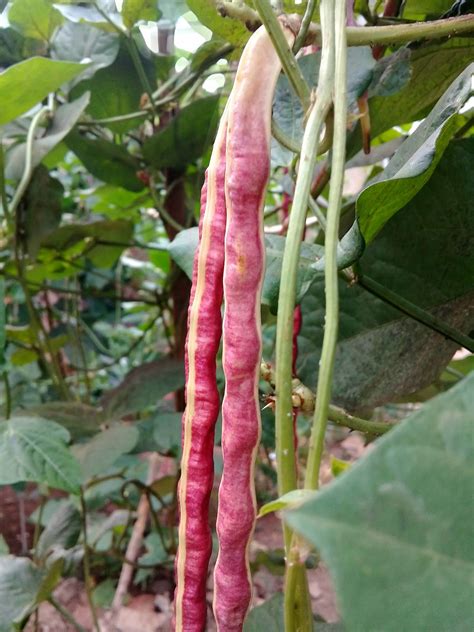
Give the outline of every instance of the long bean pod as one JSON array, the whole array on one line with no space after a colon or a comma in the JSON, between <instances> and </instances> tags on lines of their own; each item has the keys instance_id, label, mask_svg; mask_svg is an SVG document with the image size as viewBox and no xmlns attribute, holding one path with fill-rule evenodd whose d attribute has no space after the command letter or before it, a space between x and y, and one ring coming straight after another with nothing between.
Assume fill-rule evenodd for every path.
<instances>
[{"instance_id":1,"label":"long bean pod","mask_svg":"<svg viewBox=\"0 0 474 632\"><path fill-rule=\"evenodd\" d=\"M193 279L188 317L188 329L185 358L186 380L186 409L183 416L182 457L179 502L180 511L179 540L176 562L175 626L177 632L201 632L206 629L206 584L209 561L212 549L212 539L208 516L209 501L214 479L213 451L215 426L219 411L220 403L216 380L216 357L222 333L221 308L223 293L224 239L226 219L224 184L226 162L225 157L225 143L227 128L227 109L222 116L202 192L199 247L194 260Z\"/></svg>"},{"instance_id":2,"label":"long bean pod","mask_svg":"<svg viewBox=\"0 0 474 632\"><path fill-rule=\"evenodd\" d=\"M240 632L251 601L251 581L248 558L249 546L255 524L256 506L254 483L254 463L260 435L260 410L258 393L261 353L260 297L264 271L263 208L270 167L270 144L271 112L274 89L281 68L279 59L266 31L261 27L249 40L241 58L230 100L226 149L226 167L225 190L227 214L225 241L223 346L223 366L226 383L222 412L223 421L222 434L223 472L219 492L217 527L219 550L214 577L215 581L214 612L220 632ZM291 44L295 36L284 28L287 39Z\"/></svg>"}]
</instances>

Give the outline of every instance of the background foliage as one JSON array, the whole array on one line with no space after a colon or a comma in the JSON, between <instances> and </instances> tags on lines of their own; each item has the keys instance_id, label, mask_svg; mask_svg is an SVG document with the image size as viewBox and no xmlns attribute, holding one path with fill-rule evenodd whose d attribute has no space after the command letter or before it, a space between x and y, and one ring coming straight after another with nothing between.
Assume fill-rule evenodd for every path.
<instances>
[{"instance_id":1,"label":"background foliage","mask_svg":"<svg viewBox=\"0 0 474 632\"><path fill-rule=\"evenodd\" d=\"M100 604L109 606L124 560L140 502L145 501L152 517L133 580L145 590L155 576L165 577L171 594L177 518L176 499L184 380L183 361L190 272L197 238L200 192L212 142L241 48L250 34L241 22L219 15L212 1L154 2L123 0L120 12L113 0L81 3L43 0L4 1L0 33L0 182L2 215L0 232L0 369L3 379L0 391L0 486L12 486L19 499L33 489L37 507L20 544L0 539L0 630L21 629L41 602L51 599L63 576L83 576L93 611L94 595L109 594ZM341 226L341 269L353 264L351 282L340 276L341 319L333 394L335 403L352 413L394 420L433 397L317 497L286 513L288 522L317 547L332 573L347 630L467 630L473 614L468 592L474 566L469 539L469 435L473 402L472 355L452 357L461 346L473 350L474 307L474 142L472 135L473 37L455 37L389 48L377 62L368 46L349 49L350 128L347 149L347 182ZM272 360L284 235L296 168L295 153L273 140L272 175L266 200L267 268L262 300L265 360ZM323 225L310 217L300 263L298 294L302 317L296 375L311 388L315 387L324 326ZM282 75L275 95L274 120L293 143L301 142L304 119L299 101ZM273 414L269 408L264 411L258 494L261 503L275 498ZM245 630L281 629L281 598L277 595L250 613ZM402 15L407 21L438 18L451 8L451 1L407 0ZM357 98L369 98L372 154L363 155ZM303 75L316 86L320 53L313 50L298 59ZM376 20L382 2L355 2L360 20ZM299 449L303 463L307 448L308 420L299 415ZM329 193L324 183L315 194L323 215ZM156 450L167 465L154 472L150 454ZM262 382L262 407L273 398L269 385ZM285 12L302 11L305 5L283 1ZM327 156L321 156L317 174L324 173ZM271 567L272 551L263 562ZM317 629L342 629L322 624Z\"/></svg>"}]
</instances>

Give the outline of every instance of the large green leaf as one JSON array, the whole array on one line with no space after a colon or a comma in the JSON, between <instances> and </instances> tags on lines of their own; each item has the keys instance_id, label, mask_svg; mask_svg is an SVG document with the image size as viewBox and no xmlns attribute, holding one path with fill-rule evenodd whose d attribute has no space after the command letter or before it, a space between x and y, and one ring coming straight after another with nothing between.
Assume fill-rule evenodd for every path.
<instances>
[{"instance_id":1,"label":"large green leaf","mask_svg":"<svg viewBox=\"0 0 474 632\"><path fill-rule=\"evenodd\" d=\"M370 242L385 223L419 191L431 176L445 149L458 126L456 114L464 105L471 93L472 78L474 71L474 64L471 64L450 86L427 117L419 126L413 134L408 137L397 151L383 172L364 189L358 197L356 206L359 225L366 242Z\"/></svg>"},{"instance_id":2,"label":"large green leaf","mask_svg":"<svg viewBox=\"0 0 474 632\"><path fill-rule=\"evenodd\" d=\"M140 168L140 163L128 152L124 146L115 144L104 139L94 139L81 135L73 130L67 137L65 142L81 161L90 173L104 182L120 186L131 191L141 191L145 186L136 175Z\"/></svg>"},{"instance_id":3,"label":"large green leaf","mask_svg":"<svg viewBox=\"0 0 474 632\"><path fill-rule=\"evenodd\" d=\"M62 562L55 563L49 570L41 569L26 557L0 556L0 632L12 632L12 630L21 629L16 624L20 624L24 618L30 614L40 602L48 598L59 580Z\"/></svg>"},{"instance_id":4,"label":"large green leaf","mask_svg":"<svg viewBox=\"0 0 474 632\"><path fill-rule=\"evenodd\" d=\"M63 18L60 12L54 7L52 2L48 0L14 0L9 10L8 17L10 24L20 32L25 37L42 40L48 42L56 29L63 22Z\"/></svg>"},{"instance_id":5,"label":"large green leaf","mask_svg":"<svg viewBox=\"0 0 474 632\"><path fill-rule=\"evenodd\" d=\"M129 55L121 51L113 63L108 67L97 71L93 77L78 84L72 91L72 96L76 96L87 91L91 93L91 100L86 112L95 119L109 118L122 115L139 110L141 93L143 93L143 88ZM108 126L119 133L124 132L142 123L144 119L139 118L134 120L110 124Z\"/></svg>"},{"instance_id":6,"label":"large green leaf","mask_svg":"<svg viewBox=\"0 0 474 632\"><path fill-rule=\"evenodd\" d=\"M427 112L446 90L457 76L472 62L474 51L474 40L470 38L455 38L441 44L437 42L409 51L410 79L400 91L390 93L384 96L377 96L380 86L372 86L370 92L373 96L369 100L371 127L371 133L374 138L391 127L423 118ZM349 159L362 148L360 126L358 125L348 140L347 153ZM395 56L400 56L401 52L396 52ZM385 59L380 63L387 64ZM383 94L385 86L381 88Z\"/></svg>"},{"instance_id":7,"label":"large green leaf","mask_svg":"<svg viewBox=\"0 0 474 632\"><path fill-rule=\"evenodd\" d=\"M226 17L222 17L217 10L214 0L187 0L188 6L198 18L200 22L208 28L217 36L237 46L243 46L250 36L250 34L245 27L240 21Z\"/></svg>"},{"instance_id":8,"label":"large green leaf","mask_svg":"<svg viewBox=\"0 0 474 632\"><path fill-rule=\"evenodd\" d=\"M165 128L159 131L143 144L143 154L146 160L156 168L164 168L168 167L175 168L183 167L201 157L205 150L213 141L218 121L218 105L219 97L212 96L201 99L182 109Z\"/></svg>"},{"instance_id":9,"label":"large green leaf","mask_svg":"<svg viewBox=\"0 0 474 632\"><path fill-rule=\"evenodd\" d=\"M89 101L89 93L85 93L79 98L71 103L60 106L56 111L45 133L41 132L33 143L31 158L33 167L37 166L41 161L55 146L59 144L74 126L82 113L87 106ZM22 177L25 163L26 143L21 143L15 145L8 155L6 173L6 177L14 180L18 180Z\"/></svg>"},{"instance_id":10,"label":"large green leaf","mask_svg":"<svg viewBox=\"0 0 474 632\"><path fill-rule=\"evenodd\" d=\"M47 484L48 486L74 493L79 492L80 477L78 464L68 449L67 444L70 435L64 428L53 422L39 418L14 417L6 422L0 422L0 484L4 485L27 481Z\"/></svg>"},{"instance_id":11,"label":"large green leaf","mask_svg":"<svg viewBox=\"0 0 474 632\"><path fill-rule=\"evenodd\" d=\"M357 632L376 631L393 632L423 630L434 632L464 632L472 627L474 616L474 548L472 544L472 517L474 510L472 498L472 466L473 462L472 413L474 406L474 374L446 393L432 400L377 443L375 449L354 466L300 507L285 514L288 523L317 547L332 573L347 630Z\"/></svg>"},{"instance_id":12,"label":"large green leaf","mask_svg":"<svg viewBox=\"0 0 474 632\"><path fill-rule=\"evenodd\" d=\"M56 61L41 57L33 57L10 67L0 74L0 99L2 106L0 113L0 125L7 123L25 112L47 96L49 92L54 92L64 83L70 80L85 69L88 65L70 62Z\"/></svg>"},{"instance_id":13,"label":"large green leaf","mask_svg":"<svg viewBox=\"0 0 474 632\"><path fill-rule=\"evenodd\" d=\"M155 361L144 364L131 370L120 385L104 394L101 400L101 404L107 418L119 418L126 414L137 412L154 405L167 394L184 386L183 362L169 358L162 358Z\"/></svg>"},{"instance_id":14,"label":"large green leaf","mask_svg":"<svg viewBox=\"0 0 474 632\"><path fill-rule=\"evenodd\" d=\"M474 138L451 142L429 182L412 200L387 223L379 235L368 247L359 262L361 275L369 277L418 306L430 311L465 333L474 328L473 309L474 248L472 242L474 231L474 182L472 175L474 168ZM440 373L455 352L457 345L423 325L409 318L369 293L357 284L349 285L341 280L339 284L340 306L340 322L333 388L333 400L347 409L376 406L429 385ZM313 388L316 382L324 328L324 282L322 276L317 276L312 287L302 302L303 324L301 333L298 371L303 381Z\"/></svg>"},{"instance_id":15,"label":"large green leaf","mask_svg":"<svg viewBox=\"0 0 474 632\"><path fill-rule=\"evenodd\" d=\"M138 438L138 431L134 426L116 425L104 430L86 443L80 444L74 447L74 453L80 464L83 480L87 480L100 473L108 469L121 456L131 451L134 447Z\"/></svg>"},{"instance_id":16,"label":"large green leaf","mask_svg":"<svg viewBox=\"0 0 474 632\"><path fill-rule=\"evenodd\" d=\"M56 33L52 42L52 56L57 59L80 62L85 59L91 60L89 66L79 77L75 79L74 84L79 79L84 79L93 75L98 69L106 67L113 63L118 54L120 41L117 33L108 33L85 24L67 21Z\"/></svg>"}]
</instances>

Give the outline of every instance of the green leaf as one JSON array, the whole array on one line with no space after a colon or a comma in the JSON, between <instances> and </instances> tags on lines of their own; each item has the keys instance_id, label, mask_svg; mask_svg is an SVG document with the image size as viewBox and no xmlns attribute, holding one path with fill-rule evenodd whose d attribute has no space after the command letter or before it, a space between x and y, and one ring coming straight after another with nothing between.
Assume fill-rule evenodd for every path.
<instances>
[{"instance_id":1,"label":"green leaf","mask_svg":"<svg viewBox=\"0 0 474 632\"><path fill-rule=\"evenodd\" d=\"M158 15L157 4L156 0L124 0L121 12L124 23L127 28L130 29L139 21L155 21Z\"/></svg>"},{"instance_id":2,"label":"green leaf","mask_svg":"<svg viewBox=\"0 0 474 632\"><path fill-rule=\"evenodd\" d=\"M87 442L74 446L74 453L80 464L83 480L86 481L111 467L119 457L131 451L134 447L138 438L138 431L134 426L115 425L103 431Z\"/></svg>"},{"instance_id":3,"label":"green leaf","mask_svg":"<svg viewBox=\"0 0 474 632\"><path fill-rule=\"evenodd\" d=\"M158 533L154 532L148 534L145 540L146 553L140 556L138 560L138 564L155 565L161 565L169 559L169 555L165 549L164 549L162 541ZM138 584L150 575L150 570L141 568L136 574L134 580L134 584Z\"/></svg>"},{"instance_id":4,"label":"green leaf","mask_svg":"<svg viewBox=\"0 0 474 632\"><path fill-rule=\"evenodd\" d=\"M96 606L103 608L109 608L112 604L116 589L116 582L113 578L108 578L101 582L94 588L93 595L93 600Z\"/></svg>"},{"instance_id":5,"label":"green leaf","mask_svg":"<svg viewBox=\"0 0 474 632\"><path fill-rule=\"evenodd\" d=\"M0 114L0 125L4 125L30 109L50 93L55 91L64 83L70 80L84 70L88 65L69 62L57 61L41 57L33 57L10 67L0 74L0 100L3 104ZM35 80L31 81L33 76Z\"/></svg>"},{"instance_id":6,"label":"green leaf","mask_svg":"<svg viewBox=\"0 0 474 632\"><path fill-rule=\"evenodd\" d=\"M302 503L307 497L313 493L309 490L301 489L296 489L287 493L275 500L267 503L260 508L257 518L260 518L268 514L288 508Z\"/></svg>"},{"instance_id":7,"label":"green leaf","mask_svg":"<svg viewBox=\"0 0 474 632\"><path fill-rule=\"evenodd\" d=\"M50 176L48 169L41 164L34 172L27 190L23 199L24 209L24 228L28 253L33 259L37 255L42 239L57 228L61 219L64 190L60 182L56 179Z\"/></svg>"},{"instance_id":8,"label":"green leaf","mask_svg":"<svg viewBox=\"0 0 474 632\"><path fill-rule=\"evenodd\" d=\"M134 449L134 453L140 453L150 451L157 451L163 454L177 456L181 448L181 423L182 413L169 413L160 411L152 416L138 422L135 426L139 433L139 439Z\"/></svg>"},{"instance_id":9,"label":"green leaf","mask_svg":"<svg viewBox=\"0 0 474 632\"><path fill-rule=\"evenodd\" d=\"M80 4L74 4L67 2L64 4L59 3L55 6L67 20L74 23L88 25L107 32L115 33L118 28L123 30L123 23L121 15L117 12L115 2L102 2L99 0L97 4L107 16L107 18L93 6Z\"/></svg>"},{"instance_id":10,"label":"green leaf","mask_svg":"<svg viewBox=\"0 0 474 632\"><path fill-rule=\"evenodd\" d=\"M351 464L350 462L339 459L331 455L331 460L330 464L331 468L331 472L334 477L337 477L350 468Z\"/></svg>"},{"instance_id":11,"label":"green leaf","mask_svg":"<svg viewBox=\"0 0 474 632\"><path fill-rule=\"evenodd\" d=\"M97 71L92 78L78 84L72 91L72 96L76 96L88 90L91 94L91 100L86 112L93 118L98 119L118 116L138 111L140 107L140 98L143 92L143 88L129 55L120 53L112 65ZM144 122L144 117L133 120L109 124L106 126L119 133L125 132Z\"/></svg>"},{"instance_id":12,"label":"green leaf","mask_svg":"<svg viewBox=\"0 0 474 632\"><path fill-rule=\"evenodd\" d=\"M295 144L301 145L305 123L305 115L299 98L295 95L294 91L285 75L281 75L278 80L273 103L273 117L278 125ZM367 88L371 80L374 67L376 63L372 55L370 47L355 47L348 50L348 73L347 96L349 104L353 103ZM312 88L317 85L321 54L317 53L303 56L297 61L303 75ZM279 164L286 164L292 160L294 154L286 150L278 153L273 152L272 159Z\"/></svg>"},{"instance_id":13,"label":"green leaf","mask_svg":"<svg viewBox=\"0 0 474 632\"><path fill-rule=\"evenodd\" d=\"M82 244L87 257L92 264L100 268L109 268L113 266L122 252L127 246L133 234L133 223L123 219L117 220L107 220L95 222L88 224L69 224L60 227L42 240L41 244L43 249L53 249L67 258L66 251ZM79 252L74 251L75 258L83 250L79 248ZM99 242L95 246L93 242Z\"/></svg>"},{"instance_id":14,"label":"green leaf","mask_svg":"<svg viewBox=\"0 0 474 632\"><path fill-rule=\"evenodd\" d=\"M39 568L30 560L24 557L0 556L0 632L10 632L14 629L20 629L18 624L35 609L37 605L48 597L59 580L58 570L62 567L62 563L55 564L53 568L47 571Z\"/></svg>"},{"instance_id":15,"label":"green leaf","mask_svg":"<svg viewBox=\"0 0 474 632\"><path fill-rule=\"evenodd\" d=\"M42 40L48 42L56 29L63 22L63 18L60 12L53 6L52 2L45 0L14 0L8 12L8 19L11 25L15 28L25 37Z\"/></svg>"},{"instance_id":16,"label":"green leaf","mask_svg":"<svg viewBox=\"0 0 474 632\"><path fill-rule=\"evenodd\" d=\"M91 61L88 68L83 71L79 77L75 78L73 83L91 77L98 69L106 67L112 64L118 55L120 42L119 35L115 33L108 33L88 25L68 21L57 31L53 39L51 53L54 58L63 60L80 62L86 59Z\"/></svg>"},{"instance_id":17,"label":"green leaf","mask_svg":"<svg viewBox=\"0 0 474 632\"><path fill-rule=\"evenodd\" d=\"M469 237L474 234L474 182L471 175L474 170L474 138L451 142L428 184L412 200L387 223L359 261L359 275L367 276L418 306L433 313L466 334L474 328L473 307L474 250ZM348 410L377 406L430 385L438 376L456 351L457 345L423 325L406 316L366 291L358 284L349 285L341 280L339 284L340 308L340 321L333 387L334 402ZM319 274L302 302L303 318L299 349L298 375L310 388L316 384L324 326L324 280Z\"/></svg>"},{"instance_id":18,"label":"green leaf","mask_svg":"<svg viewBox=\"0 0 474 632\"><path fill-rule=\"evenodd\" d=\"M165 395L183 386L184 382L183 362L170 358L163 358L142 365L129 372L121 384L105 393L100 402L107 418L116 419L128 414L141 411L150 406L156 405Z\"/></svg>"},{"instance_id":19,"label":"green leaf","mask_svg":"<svg viewBox=\"0 0 474 632\"><path fill-rule=\"evenodd\" d=\"M371 124L371 134L374 138L391 127L423 118L436 101L440 98L459 74L472 62L474 47L474 41L470 38L453 38L441 44L437 43L426 45L410 51L410 79L403 89L388 96L372 96L369 100L369 104ZM360 127L359 123L348 139L347 150L347 157L351 159L360 149L362 144ZM436 69L436 72L428 72L427 69ZM397 52L393 55L401 56L401 52ZM388 61L383 60L384 68ZM372 85L372 91L377 89Z\"/></svg>"},{"instance_id":20,"label":"green leaf","mask_svg":"<svg viewBox=\"0 0 474 632\"><path fill-rule=\"evenodd\" d=\"M181 423L182 413L158 413L153 417L154 427L154 432L153 437L158 451L164 454L178 455L181 447Z\"/></svg>"},{"instance_id":21,"label":"green leaf","mask_svg":"<svg viewBox=\"0 0 474 632\"><path fill-rule=\"evenodd\" d=\"M0 28L0 67L7 67L20 61L24 58L25 40L17 31L11 28Z\"/></svg>"},{"instance_id":22,"label":"green leaf","mask_svg":"<svg viewBox=\"0 0 474 632\"><path fill-rule=\"evenodd\" d=\"M79 511L73 503L69 501L61 505L48 522L47 526L42 532L38 540L35 553L38 558L44 560L49 553L54 549L61 548L68 549L74 546L78 541L81 530L81 516Z\"/></svg>"},{"instance_id":23,"label":"green leaf","mask_svg":"<svg viewBox=\"0 0 474 632\"><path fill-rule=\"evenodd\" d=\"M35 350L31 349L26 349L22 348L14 351L11 355L10 360L13 366L24 366L32 363L37 361L39 356Z\"/></svg>"},{"instance_id":24,"label":"green leaf","mask_svg":"<svg viewBox=\"0 0 474 632\"><path fill-rule=\"evenodd\" d=\"M190 70L199 72L203 66L214 60L216 62L222 55L221 51L226 44L222 39L214 37L210 40L203 43L195 52L192 57L190 65Z\"/></svg>"},{"instance_id":25,"label":"green leaf","mask_svg":"<svg viewBox=\"0 0 474 632\"><path fill-rule=\"evenodd\" d=\"M3 370L5 361L5 359L6 333L6 320L5 297L5 280L3 276L0 279L0 370Z\"/></svg>"},{"instance_id":26,"label":"green leaf","mask_svg":"<svg viewBox=\"0 0 474 632\"><path fill-rule=\"evenodd\" d=\"M44 135L42 130L33 143L31 160L33 167L36 167L49 152L57 145L58 145L74 126L87 106L89 101L89 94L87 92L79 98L71 103L60 106L56 111ZM21 143L15 145L8 153L6 173L6 178L14 180L20 180L23 174L25 162L26 147L26 143Z\"/></svg>"},{"instance_id":27,"label":"green leaf","mask_svg":"<svg viewBox=\"0 0 474 632\"><path fill-rule=\"evenodd\" d=\"M0 533L0 557L2 557L9 554L9 547L4 537Z\"/></svg>"},{"instance_id":28,"label":"green leaf","mask_svg":"<svg viewBox=\"0 0 474 632\"><path fill-rule=\"evenodd\" d=\"M100 424L104 421L103 416L99 410L95 407L84 404L80 402L69 402L53 401L37 405L21 411L22 417L40 417L55 422L66 428L70 434L73 441L79 439L92 436L100 432Z\"/></svg>"},{"instance_id":29,"label":"green leaf","mask_svg":"<svg viewBox=\"0 0 474 632\"><path fill-rule=\"evenodd\" d=\"M281 279L281 269L286 238L276 235L265 235L266 257L266 268L262 292L262 303L268 305L272 313L277 313L279 288ZM299 303L308 290L314 278L314 273L311 267L316 258L321 256L324 250L321 246L303 243L301 245L301 252L298 264L296 296L297 303Z\"/></svg>"},{"instance_id":30,"label":"green leaf","mask_svg":"<svg viewBox=\"0 0 474 632\"><path fill-rule=\"evenodd\" d=\"M140 164L123 146L115 144L104 139L92 139L72 131L66 138L66 144L76 155L90 173L104 182L120 186L131 191L143 191L144 185L138 178L136 174L140 169Z\"/></svg>"},{"instance_id":31,"label":"green leaf","mask_svg":"<svg viewBox=\"0 0 474 632\"><path fill-rule=\"evenodd\" d=\"M53 422L39 418L30 418L18 416L0 424L0 484L4 485L27 481L46 484L51 487L74 493L79 492L79 465L68 449L69 433L64 428Z\"/></svg>"},{"instance_id":32,"label":"green leaf","mask_svg":"<svg viewBox=\"0 0 474 632\"><path fill-rule=\"evenodd\" d=\"M416 18L421 15L435 17L439 17L449 9L454 2L454 0L407 0L404 5L403 12L403 17L408 19L412 18Z\"/></svg>"},{"instance_id":33,"label":"green leaf","mask_svg":"<svg viewBox=\"0 0 474 632\"><path fill-rule=\"evenodd\" d=\"M158 6L160 11L162 15L162 19L169 20L173 22L177 22L178 18L182 15L187 12L187 6L186 0L158 0Z\"/></svg>"},{"instance_id":34,"label":"green leaf","mask_svg":"<svg viewBox=\"0 0 474 632\"><path fill-rule=\"evenodd\" d=\"M277 235L265 235L266 257L266 268L264 282L262 290L262 303L268 305L273 313L276 313L281 275L281 270L285 238ZM180 232L168 246L168 250L173 261L192 279L194 255L198 245L198 226ZM297 282L297 301L299 302L307 291L314 278L314 273L311 268L316 258L321 257L323 252L323 247L302 243Z\"/></svg>"},{"instance_id":35,"label":"green leaf","mask_svg":"<svg viewBox=\"0 0 474 632\"><path fill-rule=\"evenodd\" d=\"M449 142L458 127L457 113L463 106L471 94L471 86L474 64L471 64L450 86L427 117L419 126L413 134L408 137L397 151L383 172L362 191L357 200L356 208L360 227L366 242L370 242L385 223L417 193L429 179Z\"/></svg>"},{"instance_id":36,"label":"green leaf","mask_svg":"<svg viewBox=\"0 0 474 632\"><path fill-rule=\"evenodd\" d=\"M283 607L283 595L278 593L262 604L251 609L246 618L243 628L243 632L262 632L262 630L282 630L284 626Z\"/></svg>"},{"instance_id":37,"label":"green leaf","mask_svg":"<svg viewBox=\"0 0 474 632\"><path fill-rule=\"evenodd\" d=\"M217 10L214 0L187 0L187 4L199 20L199 22L208 28L217 36L237 46L243 46L250 36L250 34L242 23L238 20L227 17L222 17Z\"/></svg>"},{"instance_id":38,"label":"green leaf","mask_svg":"<svg viewBox=\"0 0 474 632\"><path fill-rule=\"evenodd\" d=\"M183 167L201 157L204 152L214 139L219 114L218 109L219 96L213 96L200 99L194 102L180 111L165 128L159 131L145 142L143 146L143 155L150 164L157 168L178 168Z\"/></svg>"},{"instance_id":39,"label":"green leaf","mask_svg":"<svg viewBox=\"0 0 474 632\"><path fill-rule=\"evenodd\" d=\"M261 632L266 629L269 632L284 630L284 599L283 594L277 593L264 603L251 609L245 620L243 628L243 632ZM339 624L330 624L318 621L314 623L314 632L343 632L344 628Z\"/></svg>"},{"instance_id":40,"label":"green leaf","mask_svg":"<svg viewBox=\"0 0 474 632\"><path fill-rule=\"evenodd\" d=\"M168 250L170 255L173 260L186 274L192 280L194 258L199 242L199 231L198 226L179 232L169 245Z\"/></svg>"},{"instance_id":41,"label":"green leaf","mask_svg":"<svg viewBox=\"0 0 474 632\"><path fill-rule=\"evenodd\" d=\"M474 374L448 392L430 401L377 443L375 448L348 472L317 493L315 497L285 516L289 524L317 547L331 571L345 623L349 631L378 630L398 632L402 630L437 630L464 631L470 628L474 615L472 595L474 571L474 550L472 546L472 462L473 457L472 430L472 411L474 407Z\"/></svg>"}]
</instances>

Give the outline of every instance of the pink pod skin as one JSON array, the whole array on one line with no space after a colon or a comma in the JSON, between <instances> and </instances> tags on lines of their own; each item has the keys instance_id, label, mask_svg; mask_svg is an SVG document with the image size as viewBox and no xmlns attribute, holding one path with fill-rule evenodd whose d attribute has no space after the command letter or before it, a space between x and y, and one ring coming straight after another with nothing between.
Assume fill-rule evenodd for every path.
<instances>
[{"instance_id":1,"label":"pink pod skin","mask_svg":"<svg viewBox=\"0 0 474 632\"><path fill-rule=\"evenodd\" d=\"M207 607L206 602L206 585L209 561L212 550L212 537L208 519L209 501L214 479L213 453L215 424L219 413L220 401L216 381L216 357L222 333L221 310L223 293L224 239L226 220L225 195L224 188L227 117L226 110L222 116L201 196L200 240L194 263L185 357L186 381L186 409L183 415L181 475L178 492L180 515L178 548L175 565L176 580L174 625L177 632L203 632L206 628Z\"/></svg>"},{"instance_id":2,"label":"pink pod skin","mask_svg":"<svg viewBox=\"0 0 474 632\"><path fill-rule=\"evenodd\" d=\"M260 435L260 410L258 392L261 356L261 328L260 307L265 255L263 231L263 208L270 167L270 135L272 99L281 65L267 33L262 26L252 35L243 52L228 105L225 194L227 211L227 223L225 237L223 349L223 366L226 383L222 412L222 438L223 474L219 490L217 525L219 548L214 577L214 612L219 632L240 632L250 604L252 590L248 554L256 516L256 504L254 482L254 466ZM285 29L289 41L295 36Z\"/></svg>"}]
</instances>

